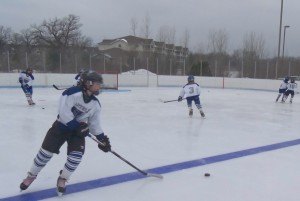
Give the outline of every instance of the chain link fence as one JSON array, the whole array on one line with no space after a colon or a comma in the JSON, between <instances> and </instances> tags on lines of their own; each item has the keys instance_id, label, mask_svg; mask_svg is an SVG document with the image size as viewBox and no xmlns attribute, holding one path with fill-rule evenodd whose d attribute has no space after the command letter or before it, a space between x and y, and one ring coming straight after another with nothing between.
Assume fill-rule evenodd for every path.
<instances>
[{"instance_id":1,"label":"chain link fence","mask_svg":"<svg viewBox=\"0 0 300 201\"><path fill-rule=\"evenodd\" d=\"M273 79L288 76L300 75L300 61L296 59L286 59L278 61L275 59L259 59L261 60L222 58L224 59L209 58L199 59L196 61L199 65L194 66L195 58L192 62L190 58L154 54L142 55L137 55L131 56L130 54L114 57L100 52L96 50L82 50L82 49L63 51L48 49L41 50L28 52L22 51L9 51L3 52L0 56L0 72L18 72L29 67L33 68L35 72L48 73L76 73L83 69L89 69L101 72L116 72L121 73L130 71L134 74L139 69L144 69L159 75L187 75L193 72L197 72L196 75L202 76L229 77L267 79ZM192 68L198 68L197 71L192 71Z\"/></svg>"}]
</instances>

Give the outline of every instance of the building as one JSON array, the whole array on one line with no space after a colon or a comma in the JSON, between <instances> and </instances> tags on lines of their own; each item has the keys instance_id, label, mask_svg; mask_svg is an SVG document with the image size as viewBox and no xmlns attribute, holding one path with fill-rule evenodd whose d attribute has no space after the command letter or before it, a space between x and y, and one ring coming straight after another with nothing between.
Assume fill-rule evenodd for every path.
<instances>
[{"instance_id":1,"label":"building","mask_svg":"<svg viewBox=\"0 0 300 201\"><path fill-rule=\"evenodd\" d=\"M148 39L130 35L114 39L104 39L102 42L98 43L98 48L101 53L107 55L111 58L113 58L115 62L114 66L118 65L121 71L144 68L153 72L157 72L161 71L162 74L178 74L178 72L183 72L185 67L185 61L187 57L189 52L187 48L173 44L167 44L163 42L155 41L152 39Z\"/></svg>"}]
</instances>

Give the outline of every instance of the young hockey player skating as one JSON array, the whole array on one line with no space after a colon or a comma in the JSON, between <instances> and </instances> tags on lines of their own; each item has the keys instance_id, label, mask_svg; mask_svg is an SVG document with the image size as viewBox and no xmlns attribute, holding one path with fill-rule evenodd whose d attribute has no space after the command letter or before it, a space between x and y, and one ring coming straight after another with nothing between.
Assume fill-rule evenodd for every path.
<instances>
[{"instance_id":1,"label":"young hockey player skating","mask_svg":"<svg viewBox=\"0 0 300 201\"><path fill-rule=\"evenodd\" d=\"M34 76L32 75L33 71L32 68L27 68L26 71L22 71L19 76L19 81L21 85L21 87L23 91L24 92L29 105L35 105L35 104L32 99L33 90L32 87L32 83L34 79Z\"/></svg>"},{"instance_id":2,"label":"young hockey player skating","mask_svg":"<svg viewBox=\"0 0 300 201\"><path fill-rule=\"evenodd\" d=\"M289 77L285 77L285 78L281 84L279 88L279 93L276 99L276 102L278 102L278 101L282 94L282 102L283 100L285 91L287 90L288 80L289 82Z\"/></svg>"},{"instance_id":3,"label":"young hockey player skating","mask_svg":"<svg viewBox=\"0 0 300 201\"><path fill-rule=\"evenodd\" d=\"M202 107L200 101L200 88L198 84L194 82L194 77L195 76L192 75L188 76L188 83L184 86L183 87L178 98L178 102L182 101L183 99L183 97L185 97L187 101L187 105L189 110L189 116L192 117L193 115L192 101L194 101L194 102L200 113L203 118L205 117L205 115L202 109Z\"/></svg>"},{"instance_id":4,"label":"young hockey player skating","mask_svg":"<svg viewBox=\"0 0 300 201\"><path fill-rule=\"evenodd\" d=\"M57 192L60 197L66 190L66 183L69 179L80 163L84 154L85 148L85 137L90 133L96 136L96 137L102 144L97 145L103 152L109 152L111 149L109 138L104 134L100 124L100 118L101 106L99 101L96 97L99 93L102 83L103 83L102 76L95 72L91 71L88 71L82 74L80 85L72 87L64 91L60 97L59 110L57 118L50 129L48 130L40 149L35 158L31 167L28 172L27 176L20 185L20 190L26 190L36 178L39 173L46 165L52 157L54 153L59 154L60 147L67 141L67 159L65 164L59 174L57 181Z\"/></svg>"},{"instance_id":5,"label":"young hockey player skating","mask_svg":"<svg viewBox=\"0 0 300 201\"><path fill-rule=\"evenodd\" d=\"M288 83L287 88L287 89L284 94L282 101L283 102L285 102L287 99L289 95L291 95L290 102L291 104L293 101L294 96L295 92L294 91L297 87L297 83L295 83L295 79L293 78L292 77L290 83Z\"/></svg>"}]
</instances>

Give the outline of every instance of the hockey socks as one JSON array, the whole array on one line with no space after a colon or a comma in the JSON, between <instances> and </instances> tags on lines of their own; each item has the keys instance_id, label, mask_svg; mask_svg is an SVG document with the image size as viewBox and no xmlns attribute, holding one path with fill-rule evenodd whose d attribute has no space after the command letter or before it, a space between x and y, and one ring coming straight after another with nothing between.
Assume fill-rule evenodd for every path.
<instances>
[{"instance_id":1,"label":"hockey socks","mask_svg":"<svg viewBox=\"0 0 300 201\"><path fill-rule=\"evenodd\" d=\"M57 180L57 192L58 196L62 196L66 191L66 183L69 179L71 175L76 169L80 163L82 158L83 154L82 152L75 151L71 151L67 158L67 162L66 162L64 167L63 170L60 171L60 175Z\"/></svg>"},{"instance_id":2,"label":"hockey socks","mask_svg":"<svg viewBox=\"0 0 300 201\"><path fill-rule=\"evenodd\" d=\"M53 153L50 152L41 148L35 158L33 163L27 176L20 185L20 189L22 190L26 190L36 178L38 174L51 158L52 158L53 154Z\"/></svg>"},{"instance_id":3,"label":"hockey socks","mask_svg":"<svg viewBox=\"0 0 300 201\"><path fill-rule=\"evenodd\" d=\"M70 152L67 158L67 162L66 162L64 167L60 176L65 179L69 180L69 179L71 175L76 169L80 163L83 155L83 153L78 151L74 151Z\"/></svg>"}]
</instances>

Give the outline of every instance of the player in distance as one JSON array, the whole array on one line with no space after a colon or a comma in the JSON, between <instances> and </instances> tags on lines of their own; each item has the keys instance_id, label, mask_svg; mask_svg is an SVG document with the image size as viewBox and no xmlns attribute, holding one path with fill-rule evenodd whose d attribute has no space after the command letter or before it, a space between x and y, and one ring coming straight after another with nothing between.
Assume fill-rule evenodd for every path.
<instances>
[{"instance_id":1,"label":"player in distance","mask_svg":"<svg viewBox=\"0 0 300 201\"><path fill-rule=\"evenodd\" d=\"M279 92L277 98L276 97L276 102L278 102L278 101L282 94L282 101L283 103L284 94L287 89L288 81L289 81L289 77L285 77L279 88Z\"/></svg>"},{"instance_id":2,"label":"player in distance","mask_svg":"<svg viewBox=\"0 0 300 201\"><path fill-rule=\"evenodd\" d=\"M34 79L33 73L33 69L31 68L27 68L26 71L22 71L19 76L19 82L21 85L21 87L25 95L29 105L35 105L35 104L32 99L33 90L32 87L32 83Z\"/></svg>"},{"instance_id":3,"label":"player in distance","mask_svg":"<svg viewBox=\"0 0 300 201\"><path fill-rule=\"evenodd\" d=\"M295 83L295 79L293 78L291 78L290 83L287 84L287 89L284 94L282 101L283 102L285 102L287 99L289 95L291 95L290 102L291 103L293 102L294 94L295 94L295 90L297 87L297 83Z\"/></svg>"},{"instance_id":4,"label":"player in distance","mask_svg":"<svg viewBox=\"0 0 300 201\"><path fill-rule=\"evenodd\" d=\"M178 103L179 102L183 100L183 97L185 97L187 101L187 105L189 110L189 116L192 117L193 115L193 111L192 104L193 100L200 113L203 118L205 117L205 115L202 109L202 107L200 101L200 86L196 83L194 81L194 77L193 75L189 75L188 78L188 83L185 85L183 87L180 92L178 99Z\"/></svg>"},{"instance_id":5,"label":"player in distance","mask_svg":"<svg viewBox=\"0 0 300 201\"><path fill-rule=\"evenodd\" d=\"M75 81L76 81L74 86L79 86L80 84L80 82L82 75L86 70L85 69L81 69L75 77Z\"/></svg>"}]
</instances>

